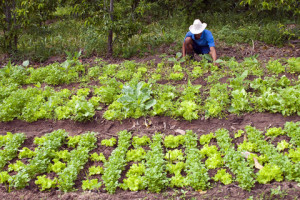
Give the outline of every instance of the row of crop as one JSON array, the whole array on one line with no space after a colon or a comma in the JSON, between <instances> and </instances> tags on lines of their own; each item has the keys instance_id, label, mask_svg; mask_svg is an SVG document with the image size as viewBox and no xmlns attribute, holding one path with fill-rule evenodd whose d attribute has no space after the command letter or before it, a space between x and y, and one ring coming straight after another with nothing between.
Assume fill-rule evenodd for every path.
<instances>
[{"instance_id":1,"label":"row of crop","mask_svg":"<svg viewBox=\"0 0 300 200\"><path fill-rule=\"evenodd\" d=\"M95 133L87 133L76 136L70 136L63 130L58 130L34 139L34 144L38 146L33 151L27 148L19 149L25 139L25 134L8 134L0 137L3 148L0 152L1 158L4 163L0 175L0 183L9 185L9 190L13 188L20 189L28 185L30 180L36 179L35 184L39 186L40 190L47 190L56 187L65 192L72 191L80 173L86 170L86 180L82 180L82 190L97 190L102 188L113 194L117 188L134 191L147 189L152 192L159 192L168 187L176 188L191 187L196 190L205 190L213 187L212 180L226 184L236 181L241 188L250 190L256 182L264 184L274 181L290 180L299 182L300 152L299 140L300 126L299 122L287 122L284 129L274 127L267 129L265 135L271 137L287 134L290 138L286 148L280 148L282 141L277 143L277 147L265 140L262 132L251 126L246 126L245 131L240 130L235 133L235 138L244 136L244 141L235 148L228 130L220 129L213 133L201 135L200 140L193 131L188 131L183 135L176 136L172 135L164 136L158 132L151 139L146 136L140 137L136 136L132 138L131 133L124 131L118 132L118 144L107 160L102 153L88 154L91 150L95 149L97 140ZM101 145L110 146L116 146L116 138L101 140ZM128 163L130 167L122 183L119 182L123 171ZM3 171L8 163L17 156L22 159L8 165L7 170ZM211 178L208 174L209 169L218 169L217 173ZM89 168L85 170L85 165L89 160L95 163ZM214 138L219 146L209 144ZM56 174L53 178L49 178L47 173ZM150 145L150 150L146 150L142 147ZM258 172L254 174L254 167L259 168ZM72 148L71 151L65 148Z\"/></svg>"},{"instance_id":2,"label":"row of crop","mask_svg":"<svg viewBox=\"0 0 300 200\"><path fill-rule=\"evenodd\" d=\"M252 81L245 80L248 74L246 70L242 75L243 76L230 79L230 84L213 83L206 93L200 92L202 85L192 85L189 81L187 85L177 86L146 83L133 80L125 85L112 78L101 87L94 87L93 94L89 88L78 89L75 95L68 89L57 91L50 87L46 87L42 89L29 87L26 89L18 89L17 85L4 86L0 86L0 121L10 121L16 118L30 122L40 119L72 119L78 121L91 120L95 115L95 111L101 109L100 103L108 105L108 109L104 112L103 117L109 120L120 120L131 117L136 118L149 115L154 116L162 115L177 118L183 118L190 121L196 119L203 114L206 118L213 117L223 117L227 112L238 114L254 111L261 112L268 111L274 113L281 113L284 115L300 114L300 89L299 84L292 85L290 80L284 76L279 79L272 77L266 77L265 79L257 78Z\"/></svg>"},{"instance_id":3,"label":"row of crop","mask_svg":"<svg viewBox=\"0 0 300 200\"><path fill-rule=\"evenodd\" d=\"M19 85L45 83L51 85L55 85L68 84L72 82L88 82L92 79L99 79L100 82L104 81L108 78L115 78L121 81L128 81L134 78L145 81L151 79L155 81L166 80L181 80L186 76L191 80L199 78L209 71L217 71L218 68L204 59L200 62L187 62L183 68L180 60L174 59L164 60L156 65L152 63L149 64L137 63L133 61L125 61L120 64L108 64L100 59L95 59L96 66L88 68L76 59L74 60L68 60L62 63L56 63L41 67L36 68L28 66L28 62L23 66L15 66L10 63L0 69L0 85L16 84ZM268 74L278 74L283 72L296 73L300 72L300 58L291 58L285 61L286 65L284 65L278 60L271 60L266 64L267 74L264 70L261 63L254 57L250 57L239 63L233 59L226 61L219 60L220 66L223 68L228 68L230 72L227 74L241 73L245 70L249 71L251 75L261 76Z\"/></svg>"}]
</instances>

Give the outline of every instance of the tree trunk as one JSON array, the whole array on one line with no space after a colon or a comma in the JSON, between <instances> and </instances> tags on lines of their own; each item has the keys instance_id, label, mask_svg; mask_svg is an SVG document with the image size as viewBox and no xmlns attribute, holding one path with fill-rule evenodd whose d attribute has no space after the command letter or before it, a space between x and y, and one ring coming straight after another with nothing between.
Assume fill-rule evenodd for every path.
<instances>
[{"instance_id":1,"label":"tree trunk","mask_svg":"<svg viewBox=\"0 0 300 200\"><path fill-rule=\"evenodd\" d=\"M3 27L6 27L6 30L4 30L8 35L3 36L6 38L5 41L5 49L7 49L10 53L12 49L12 42L11 33L12 29L11 31L12 23L11 25L12 20L11 9L11 2L7 1L5 1L5 16L6 26Z\"/></svg>"},{"instance_id":2,"label":"tree trunk","mask_svg":"<svg viewBox=\"0 0 300 200\"><path fill-rule=\"evenodd\" d=\"M108 56L112 56L113 54L113 32L112 27L109 31L108 38ZM109 12L110 14L111 22L113 22L113 4L114 0L110 0L110 8Z\"/></svg>"}]
</instances>

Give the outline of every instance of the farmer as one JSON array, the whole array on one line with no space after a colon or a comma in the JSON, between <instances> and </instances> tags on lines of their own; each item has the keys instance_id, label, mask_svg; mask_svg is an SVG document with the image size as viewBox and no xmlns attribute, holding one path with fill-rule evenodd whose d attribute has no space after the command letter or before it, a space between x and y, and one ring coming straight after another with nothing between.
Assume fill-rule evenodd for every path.
<instances>
[{"instance_id":1,"label":"farmer","mask_svg":"<svg viewBox=\"0 0 300 200\"><path fill-rule=\"evenodd\" d=\"M183 44L182 49L182 53L183 57L187 55L192 57L193 59L194 53L201 54L209 54L212 58L213 62L215 62L217 58L214 41L212 34L210 31L205 29L207 25L206 23L201 23L200 19L196 19L193 24L189 27L189 31L186 35Z\"/></svg>"}]
</instances>

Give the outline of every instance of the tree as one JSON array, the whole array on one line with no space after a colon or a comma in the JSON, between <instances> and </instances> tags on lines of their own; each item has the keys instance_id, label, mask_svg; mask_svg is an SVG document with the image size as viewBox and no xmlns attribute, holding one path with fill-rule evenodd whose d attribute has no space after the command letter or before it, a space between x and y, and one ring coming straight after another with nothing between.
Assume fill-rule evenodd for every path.
<instances>
[{"instance_id":1,"label":"tree","mask_svg":"<svg viewBox=\"0 0 300 200\"><path fill-rule=\"evenodd\" d=\"M60 1L54 0L0 0L0 30L3 32L3 36L0 37L1 47L5 52L12 53L17 51L18 39L22 33L27 29L32 26L41 26L43 21L44 23L52 14L55 10L59 2Z\"/></svg>"}]
</instances>

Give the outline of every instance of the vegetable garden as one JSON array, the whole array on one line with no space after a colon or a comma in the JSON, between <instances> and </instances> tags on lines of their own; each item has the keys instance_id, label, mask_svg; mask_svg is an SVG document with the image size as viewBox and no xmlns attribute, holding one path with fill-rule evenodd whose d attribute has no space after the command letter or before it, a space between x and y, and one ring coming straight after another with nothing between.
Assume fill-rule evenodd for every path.
<instances>
[{"instance_id":1,"label":"vegetable garden","mask_svg":"<svg viewBox=\"0 0 300 200\"><path fill-rule=\"evenodd\" d=\"M238 63L233 57L227 60L217 60L218 65L214 65L204 57L199 61L183 60L179 54L171 58L163 57L158 61L143 62L127 61L112 64L98 58L91 64L86 64L79 59L79 52L62 63L54 63L44 66L31 65L26 61L21 65L8 64L0 69L0 170L1 196L5 197L26 198L47 198L51 199L86 198L170 198L174 197L202 199L226 198L239 199L280 198L295 199L299 198L300 168L300 57L262 62L251 56Z\"/></svg>"}]
</instances>

